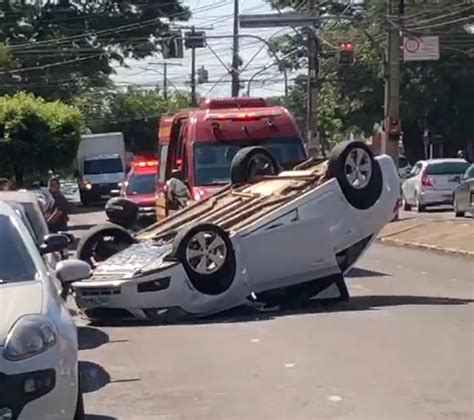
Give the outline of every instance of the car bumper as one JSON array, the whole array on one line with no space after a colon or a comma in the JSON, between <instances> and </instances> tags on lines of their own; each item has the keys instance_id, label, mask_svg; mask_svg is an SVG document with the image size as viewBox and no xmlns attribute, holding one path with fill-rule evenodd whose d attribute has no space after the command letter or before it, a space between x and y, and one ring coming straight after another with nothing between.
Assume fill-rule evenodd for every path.
<instances>
[{"instance_id":1,"label":"car bumper","mask_svg":"<svg viewBox=\"0 0 474 420\"><path fill-rule=\"evenodd\" d=\"M452 204L453 200L453 190L447 189L449 190L422 190L419 195L419 199L422 205L435 205Z\"/></svg>"},{"instance_id":2,"label":"car bumper","mask_svg":"<svg viewBox=\"0 0 474 420\"><path fill-rule=\"evenodd\" d=\"M78 372L77 355L68 354L62 357L67 350L62 350L56 345L55 347L39 355L23 361L13 362L4 360L0 354L0 420L8 419L8 412L13 413L12 420L26 420L39 419L58 420L73 419L76 408L78 393Z\"/></svg>"}]
</instances>

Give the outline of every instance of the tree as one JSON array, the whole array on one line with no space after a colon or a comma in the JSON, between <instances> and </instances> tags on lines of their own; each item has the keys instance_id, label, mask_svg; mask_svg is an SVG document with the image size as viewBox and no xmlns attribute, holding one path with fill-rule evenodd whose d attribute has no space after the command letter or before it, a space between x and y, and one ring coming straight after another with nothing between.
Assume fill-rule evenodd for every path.
<instances>
[{"instance_id":1,"label":"tree","mask_svg":"<svg viewBox=\"0 0 474 420\"><path fill-rule=\"evenodd\" d=\"M140 0L57 0L55 1L25 2L12 1L0 2L0 43L7 44L17 65L15 71L0 71L0 93L9 93L24 89L46 98L60 99L69 99L82 87L84 78L89 79L88 83L97 86L102 86L113 71L112 63L123 63L125 58L141 59L159 51L159 43L155 38L167 35L169 25L163 22L163 17L172 20L186 20L189 16L189 10L181 5L180 0L149 0L145 2Z\"/></svg>"},{"instance_id":2,"label":"tree","mask_svg":"<svg viewBox=\"0 0 474 420\"><path fill-rule=\"evenodd\" d=\"M422 133L426 129L445 136L448 153L453 153L474 136L473 119L468 116L472 113L473 99L469 92L474 90L473 58L469 56L469 51L474 48L474 36L467 34L463 27L474 7L463 0L427 0L423 1L405 0L405 12L402 22L404 35L439 35L441 47L441 60L437 62L402 63L401 103L402 127L404 134L405 149L411 161L423 157ZM371 134L373 123L383 120L383 98L384 92L383 53L385 48L386 16L386 3L378 0L366 0L363 7L353 2L343 4L345 15L353 16L350 21L346 19L330 20L320 27L320 38L323 48L321 55L319 121L322 136L335 140L345 137L348 131L358 131L366 135ZM294 68L305 68L306 49L300 35L286 35L275 43L284 54L296 49L300 52L288 64ZM337 43L351 41L355 47L355 64L351 66L340 66L333 57ZM299 108L303 107L307 91L303 84L293 88L300 92L295 98L301 102ZM335 6L339 9L343 2L329 1L321 4L333 14ZM279 0L279 6L290 6L290 1Z\"/></svg>"},{"instance_id":3,"label":"tree","mask_svg":"<svg viewBox=\"0 0 474 420\"><path fill-rule=\"evenodd\" d=\"M126 92L119 92L112 89L91 89L84 92L75 99L74 103L85 114L87 126L94 132L103 132L118 131L124 133L127 150L137 153L156 153L157 139L157 129L160 116L175 112L190 105L189 99L181 94L169 95L166 100L159 91L129 88Z\"/></svg>"},{"instance_id":4,"label":"tree","mask_svg":"<svg viewBox=\"0 0 474 420\"><path fill-rule=\"evenodd\" d=\"M14 175L17 184L21 186L24 182L25 175L33 175L37 172L61 168L70 165L75 155L80 136L82 121L82 115L77 108L58 102L48 102L31 94L21 92L13 96L0 96L0 156L4 166L3 170Z\"/></svg>"}]
</instances>

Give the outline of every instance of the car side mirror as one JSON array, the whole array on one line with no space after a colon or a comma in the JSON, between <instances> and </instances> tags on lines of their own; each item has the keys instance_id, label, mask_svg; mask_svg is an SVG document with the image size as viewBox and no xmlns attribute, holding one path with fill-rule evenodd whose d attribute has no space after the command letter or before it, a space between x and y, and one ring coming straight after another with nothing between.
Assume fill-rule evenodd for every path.
<instances>
[{"instance_id":1,"label":"car side mirror","mask_svg":"<svg viewBox=\"0 0 474 420\"><path fill-rule=\"evenodd\" d=\"M64 286L68 286L72 283L89 278L91 272L91 268L88 263L78 260L68 260L59 262L56 267L56 275L58 279Z\"/></svg>"},{"instance_id":2,"label":"car side mirror","mask_svg":"<svg viewBox=\"0 0 474 420\"><path fill-rule=\"evenodd\" d=\"M40 246L40 251L41 255L44 255L56 252L62 251L68 248L69 244L69 238L62 234L49 234L44 237L44 242Z\"/></svg>"},{"instance_id":3,"label":"car side mirror","mask_svg":"<svg viewBox=\"0 0 474 420\"><path fill-rule=\"evenodd\" d=\"M68 232L63 232L61 231L57 233L64 236L68 239L69 245L70 245L74 243L76 239L74 235Z\"/></svg>"}]
</instances>

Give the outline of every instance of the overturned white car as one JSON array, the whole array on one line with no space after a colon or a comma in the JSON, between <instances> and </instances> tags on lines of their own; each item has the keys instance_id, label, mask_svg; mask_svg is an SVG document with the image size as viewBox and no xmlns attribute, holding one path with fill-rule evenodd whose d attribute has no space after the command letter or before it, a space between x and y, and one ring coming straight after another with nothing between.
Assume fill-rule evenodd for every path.
<instances>
[{"instance_id":1,"label":"overturned white car","mask_svg":"<svg viewBox=\"0 0 474 420\"><path fill-rule=\"evenodd\" d=\"M260 147L243 148L234 156L231 168L232 184L204 201L195 203L133 236L123 228L109 224L95 228L82 242L80 253L87 249L91 256L97 249L109 246L109 258L97 264L91 278L73 285L78 306L88 318L98 319L108 317L153 319L171 312L201 316L215 313L244 304L287 303L324 295L344 300L349 297L343 276L361 255L382 228L393 219L400 202L399 178L393 160L385 155L374 158L369 148L362 142L344 142L333 149L329 160L318 164L310 160L292 170L278 173L278 165L268 151ZM123 249L113 255L117 245Z\"/></svg>"}]
</instances>

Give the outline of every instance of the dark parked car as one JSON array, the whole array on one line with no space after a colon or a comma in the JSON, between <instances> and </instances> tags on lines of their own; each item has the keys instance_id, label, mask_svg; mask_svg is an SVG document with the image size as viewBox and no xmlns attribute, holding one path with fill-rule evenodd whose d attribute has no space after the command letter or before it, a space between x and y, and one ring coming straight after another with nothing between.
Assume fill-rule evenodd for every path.
<instances>
[{"instance_id":1,"label":"dark parked car","mask_svg":"<svg viewBox=\"0 0 474 420\"><path fill-rule=\"evenodd\" d=\"M471 164L462 177L460 185L454 190L453 204L456 216L457 217L463 217L466 212L470 213L473 218L474 216L474 164Z\"/></svg>"}]
</instances>

